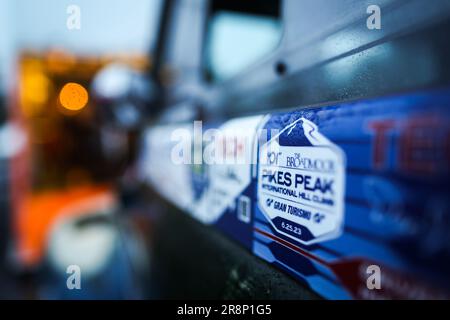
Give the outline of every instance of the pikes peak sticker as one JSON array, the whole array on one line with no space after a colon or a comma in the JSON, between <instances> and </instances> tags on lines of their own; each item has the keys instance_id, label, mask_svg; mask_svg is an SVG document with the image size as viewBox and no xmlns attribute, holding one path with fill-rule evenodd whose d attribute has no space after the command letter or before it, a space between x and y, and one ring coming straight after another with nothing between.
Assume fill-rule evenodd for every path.
<instances>
[{"instance_id":1,"label":"pikes peak sticker","mask_svg":"<svg viewBox=\"0 0 450 320\"><path fill-rule=\"evenodd\" d=\"M344 219L345 167L345 153L337 146L320 133L317 126L312 122L304 118L301 118L284 128L268 128L272 129L280 129L279 133L273 137L266 143L260 147L259 156L257 193L259 207L277 231L282 234L303 244L307 245L335 238L340 235Z\"/></svg>"}]
</instances>

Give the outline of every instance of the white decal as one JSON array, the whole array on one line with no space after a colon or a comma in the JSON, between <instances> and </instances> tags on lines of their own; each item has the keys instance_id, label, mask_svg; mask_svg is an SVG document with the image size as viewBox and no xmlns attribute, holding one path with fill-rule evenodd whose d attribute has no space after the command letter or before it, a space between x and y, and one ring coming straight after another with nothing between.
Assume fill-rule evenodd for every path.
<instances>
[{"instance_id":1,"label":"white decal","mask_svg":"<svg viewBox=\"0 0 450 320\"><path fill-rule=\"evenodd\" d=\"M345 168L345 155L343 151L319 132L317 126L306 118L301 118L282 130L274 137L260 148L258 176L258 203L259 207L279 233L307 245L331 239L339 236L343 224L344 216Z\"/></svg>"},{"instance_id":2,"label":"white decal","mask_svg":"<svg viewBox=\"0 0 450 320\"><path fill-rule=\"evenodd\" d=\"M243 118L229 121L219 129L222 133L224 144L225 153L224 154L225 160L223 164L218 164L207 166L208 183L206 189L192 210L195 217L206 224L211 224L216 222L228 208L235 210L237 209L238 215L238 219L244 222L249 222L251 212L248 212L251 208L249 201L237 200L245 189L251 184L251 178L252 158L255 157L253 145L255 142L257 129L262 119L261 115L256 117ZM240 208L235 208L237 204ZM241 130L244 128L248 130Z\"/></svg>"}]
</instances>

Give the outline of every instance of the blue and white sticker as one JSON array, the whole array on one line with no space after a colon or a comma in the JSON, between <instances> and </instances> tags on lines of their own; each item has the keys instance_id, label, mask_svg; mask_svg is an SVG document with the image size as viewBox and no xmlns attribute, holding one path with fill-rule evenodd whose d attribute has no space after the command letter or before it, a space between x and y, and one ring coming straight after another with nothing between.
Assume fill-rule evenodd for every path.
<instances>
[{"instance_id":1,"label":"blue and white sticker","mask_svg":"<svg viewBox=\"0 0 450 320\"><path fill-rule=\"evenodd\" d=\"M345 172L345 153L337 146L320 133L317 126L312 122L304 118L300 118L271 137L269 141L260 147L258 169L258 184L257 191L259 207L276 230L280 233L303 244L307 245L335 238L340 235L344 220Z\"/></svg>"}]
</instances>

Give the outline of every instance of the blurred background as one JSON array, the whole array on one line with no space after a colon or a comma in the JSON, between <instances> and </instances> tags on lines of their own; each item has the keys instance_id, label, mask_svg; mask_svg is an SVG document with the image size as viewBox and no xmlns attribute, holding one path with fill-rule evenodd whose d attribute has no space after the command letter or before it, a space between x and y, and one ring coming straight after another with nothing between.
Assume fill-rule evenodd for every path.
<instances>
[{"instance_id":1,"label":"blurred background","mask_svg":"<svg viewBox=\"0 0 450 320\"><path fill-rule=\"evenodd\" d=\"M116 82L115 93L127 86L128 74L138 83L151 64L150 53L154 45L162 1L89 1L0 1L0 167L1 257L0 278L3 284L0 293L1 298L123 298L148 298L148 284L143 280L148 274L148 257L147 239L142 238L138 229L147 230L149 221L148 215L140 224L139 217L123 219L119 187L126 175L135 154L136 134L131 130L122 130L112 127L100 128L98 102L91 94L93 77L106 66L116 65L112 72L125 72L125 81ZM78 265L88 280L84 281L82 293L66 290L67 265Z\"/></svg>"},{"instance_id":2,"label":"blurred background","mask_svg":"<svg viewBox=\"0 0 450 320\"><path fill-rule=\"evenodd\" d=\"M214 126L234 117L265 114L298 106L323 104L447 87L450 82L449 44L450 6L447 0L437 0L428 6L425 1L383 0L376 1L280 0L0 0L0 283L0 299L129 299L192 298L320 298L309 287L250 254L251 240L229 237L181 213L196 199L190 184L193 180L202 189L208 169L193 165L186 174L170 166L164 158L171 149L165 141L174 127L202 120ZM427 272L436 266L436 255L444 260L442 269L445 290L450 287L448 271L443 271L449 262L448 219L433 226L435 255L406 257L404 265L409 266L417 258ZM370 32L366 27L367 7L375 2L383 9L383 29ZM82 273L82 290L67 290L68 266L79 266ZM391 194L373 206L387 211ZM419 229L411 229L411 243L419 245ZM439 197L436 211L448 209L448 201ZM448 179L448 163L435 179ZM253 231L239 225L237 234ZM393 254L403 262L403 251ZM399 172L389 172L385 175L390 179ZM224 227L233 234L233 227ZM389 189L387 182L381 189Z\"/></svg>"}]
</instances>

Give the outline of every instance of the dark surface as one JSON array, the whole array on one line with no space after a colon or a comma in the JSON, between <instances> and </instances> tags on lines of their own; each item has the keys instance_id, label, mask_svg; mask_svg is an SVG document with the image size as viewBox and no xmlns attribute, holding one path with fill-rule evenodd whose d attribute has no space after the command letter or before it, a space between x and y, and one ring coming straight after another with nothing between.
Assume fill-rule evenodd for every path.
<instances>
[{"instance_id":1,"label":"dark surface","mask_svg":"<svg viewBox=\"0 0 450 320\"><path fill-rule=\"evenodd\" d=\"M320 298L286 275L276 270L263 261L251 255L248 251L232 241L211 227L205 226L197 222L185 214L169 206L158 219L154 230L153 245L153 265L152 280L155 285L155 297L162 299L318 299Z\"/></svg>"}]
</instances>

